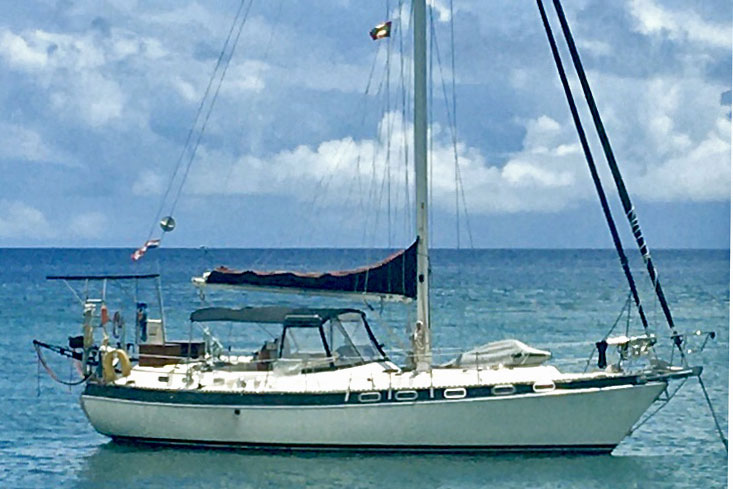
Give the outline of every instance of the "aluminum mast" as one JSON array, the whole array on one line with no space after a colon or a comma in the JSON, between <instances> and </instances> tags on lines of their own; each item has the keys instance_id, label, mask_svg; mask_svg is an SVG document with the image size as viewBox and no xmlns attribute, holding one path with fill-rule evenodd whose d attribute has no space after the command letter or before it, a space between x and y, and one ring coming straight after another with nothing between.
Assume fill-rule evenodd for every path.
<instances>
[{"instance_id":1,"label":"aluminum mast","mask_svg":"<svg viewBox=\"0 0 733 489\"><path fill-rule=\"evenodd\" d=\"M417 254L417 320L412 338L412 345L416 368L421 371L429 370L431 363L429 294L429 255L427 164L427 107L426 58L427 46L426 0L415 0L414 5L414 144L414 154L416 193L416 227L418 243Z\"/></svg>"}]
</instances>

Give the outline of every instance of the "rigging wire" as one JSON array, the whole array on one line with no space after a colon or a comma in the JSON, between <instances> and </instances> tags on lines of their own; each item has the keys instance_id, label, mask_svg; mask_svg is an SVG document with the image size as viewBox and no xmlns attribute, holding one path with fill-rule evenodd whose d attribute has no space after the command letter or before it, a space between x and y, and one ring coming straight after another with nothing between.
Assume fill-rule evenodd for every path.
<instances>
[{"instance_id":1,"label":"rigging wire","mask_svg":"<svg viewBox=\"0 0 733 489\"><path fill-rule=\"evenodd\" d=\"M374 204L374 222L370 235L371 239L366 250L376 247L376 236L382 214L382 209L385 187L387 192L387 227L389 248L391 248L391 212L390 155L391 129L390 98L389 94L390 90L391 36L388 36L386 44L386 57L384 73L379 86L378 95L385 89L381 113L385 114L378 124L377 129L376 150L372 152L372 180L370 186L370 199ZM377 157L384 142L385 146L385 163L380 184L377 185ZM367 251L367 259L371 261L370 252ZM389 13L389 0L387 0L387 10Z\"/></svg>"},{"instance_id":2,"label":"rigging wire","mask_svg":"<svg viewBox=\"0 0 733 489\"><path fill-rule=\"evenodd\" d=\"M592 154L565 71L549 20L544 7L543 0L536 0L538 9L563 89L581 145L604 215L610 233L620 262L636 305L639 316L645 331L648 332L648 323L625 252L601 181Z\"/></svg>"},{"instance_id":3,"label":"rigging wire","mask_svg":"<svg viewBox=\"0 0 733 489\"><path fill-rule=\"evenodd\" d=\"M404 342L396 333L389 323L384 317L382 313L382 307L378 310L373 306L369 303L367 299L364 299L364 303L369 310L377 313L376 318L377 322L383 329L398 348L397 352L398 350L407 351L408 349L407 345Z\"/></svg>"},{"instance_id":4,"label":"rigging wire","mask_svg":"<svg viewBox=\"0 0 733 489\"><path fill-rule=\"evenodd\" d=\"M275 31L281 20L282 14L283 0L280 0L277 5L277 9L275 15L275 19L271 26L267 42L266 42L262 57L263 63L268 61L270 52ZM229 170L225 182L225 187L227 191L231 189L232 176L235 165L235 161L229 165ZM255 97L251 103L251 113L259 113L258 109L263 97Z\"/></svg>"},{"instance_id":5,"label":"rigging wire","mask_svg":"<svg viewBox=\"0 0 733 489\"><path fill-rule=\"evenodd\" d=\"M220 74L219 80L206 113L195 144L190 154L190 157L183 174L183 178L178 189L169 213L172 215L181 194L188 175L212 112L219 94L221 87L242 32L244 26L248 18L254 0L250 0L245 12L238 27L237 33L228 56L227 57Z\"/></svg>"},{"instance_id":6,"label":"rigging wire","mask_svg":"<svg viewBox=\"0 0 733 489\"><path fill-rule=\"evenodd\" d=\"M358 213L362 216L366 215L363 190L362 173L363 145L350 138L344 138L337 152L338 157L330 173L320 177L313 190L311 198L307 201L306 208L309 211L302 214L306 217L301 221L304 229L314 229L317 218L321 217L320 206L338 169L344 161L345 149L351 144L356 145L357 153L355 163L355 177L351 181L346 195L351 197L353 186L356 181L358 201ZM367 80L367 82L358 105L357 112L362 113L358 128L360 132L365 126L369 106L368 102L373 85L377 62L382 47L380 42L375 50ZM354 216L348 216L349 220Z\"/></svg>"},{"instance_id":7,"label":"rigging wire","mask_svg":"<svg viewBox=\"0 0 733 489\"><path fill-rule=\"evenodd\" d=\"M387 186L388 228L392 228L393 220L391 213L393 199L390 179L391 171L392 135L395 118L383 107L391 108L390 68L392 63L391 50L395 44L388 40L379 42L373 59L366 86L362 98L361 122L360 127L364 127L369 106L368 99L372 96L382 101L382 114L387 113L382 132L378 131L375 145L372 149L372 169L366 202L377 202L376 212L367 213L365 203L364 187L362 175L362 164L364 157L364 150L369 148L364 144L356 143L350 138L343 141L334 170L344 162L345 144L356 146L356 173L349 184L346 196L351 197L356 194L360 214L365 215L361 222L364 222L362 243L367 242L367 236L371 235L370 244L373 245L383 206L385 186ZM320 178L308 206L311 212L307 213L311 219L321 213L314 210L318 207L325 206L324 195L336 175L335 170ZM376 89L372 90L377 61L382 53L382 44L386 44L386 65ZM387 165L384 169L384 174L380 180L377 170L377 156L385 156L384 150L379 150L386 145ZM393 231L388 229L390 238L388 245L392 246ZM343 221L353 221L353 215L343 217ZM358 187L357 192L353 192L354 186ZM375 231L370 233L370 228ZM380 138L380 134L386 136ZM389 10L389 0L387 6Z\"/></svg>"},{"instance_id":8,"label":"rigging wire","mask_svg":"<svg viewBox=\"0 0 733 489\"><path fill-rule=\"evenodd\" d=\"M701 375L697 374L697 378L716 428L717 432L727 454L728 451L728 440L720 424L715 412L710 398L704 385ZM690 377L686 377L681 382L671 394L667 396L663 403L639 422L629 431L629 437L654 416L671 401L674 396L679 392L689 378Z\"/></svg>"},{"instance_id":9,"label":"rigging wire","mask_svg":"<svg viewBox=\"0 0 733 489\"><path fill-rule=\"evenodd\" d=\"M707 403L709 410L714 422L721 441L725 447L725 451L728 452L728 441L721 427L716 415L713 407L712 402L709 396L702 380L701 375L698 375L698 380L703 393Z\"/></svg>"},{"instance_id":10,"label":"rigging wire","mask_svg":"<svg viewBox=\"0 0 733 489\"><path fill-rule=\"evenodd\" d=\"M451 81L453 109L451 122L452 126L452 136L454 160L455 210L456 232L456 248L461 249L460 236L459 193L460 172L457 149L457 139L456 135L457 131L456 100L455 67L455 44L454 21L454 9L453 0L450 0L449 9L450 7L450 41Z\"/></svg>"},{"instance_id":11,"label":"rigging wire","mask_svg":"<svg viewBox=\"0 0 733 489\"><path fill-rule=\"evenodd\" d=\"M464 215L465 215L467 232L469 239L470 248L473 248L473 238L469 220L467 207L460 169L458 154L457 135L456 103L455 82L455 72L453 26L452 13L451 16L451 61L453 74L452 98L452 111L448 98L448 94L445 77L443 71L440 51L434 24L431 19L431 32L435 42L436 59L441 82L442 91L451 137L452 147L454 159L454 166L456 201L456 230L457 248L460 248L460 214L459 195L462 196Z\"/></svg>"},{"instance_id":12,"label":"rigging wire","mask_svg":"<svg viewBox=\"0 0 733 489\"><path fill-rule=\"evenodd\" d=\"M672 331L674 344L678 348L681 359L685 363L685 354L681 342L681 336L677 333L675 324L661 285L657 271L653 263L649 249L643 236L637 216L619 169L597 106L565 15L560 0L552 0L577 75L580 83L610 170L613 175L619 197L639 250L669 327Z\"/></svg>"},{"instance_id":13,"label":"rigging wire","mask_svg":"<svg viewBox=\"0 0 733 489\"><path fill-rule=\"evenodd\" d=\"M457 102L456 85L455 52L454 18L455 14L453 0L450 0L450 22L451 44L451 60L452 82L453 112L453 145L455 164L456 186L456 222L460 223L458 204L458 193L460 192L464 216L466 223L466 230L468 235L470 248L474 249L474 244L472 230L470 222L462 175L459 163L457 145ZM458 248L460 248L460 232L457 232L457 240Z\"/></svg>"},{"instance_id":14,"label":"rigging wire","mask_svg":"<svg viewBox=\"0 0 733 489\"><path fill-rule=\"evenodd\" d=\"M392 249L392 228L391 169L391 153L392 125L393 115L391 112L390 87L391 69L391 55L392 37L389 35L387 45L386 75L387 79L386 88L386 110L387 118L386 123L387 127L386 156L385 170L387 189L387 242L388 248ZM390 0L386 0L386 17L389 18L390 10Z\"/></svg>"},{"instance_id":15,"label":"rigging wire","mask_svg":"<svg viewBox=\"0 0 733 489\"><path fill-rule=\"evenodd\" d=\"M378 150L380 146L380 132L378 123L376 136L375 145L372 151L371 168L371 175L367 197L367 201L373 205L375 210L373 213L374 220L371 232L369 232L369 214L365 220L364 232L362 242L368 243L367 248L369 251L375 244L375 240L376 230L380 219L381 213L380 207L382 194L381 190L384 184L384 177L378 186L377 169L377 160ZM385 75L387 70L385 69L379 83L376 94L378 98L382 93L385 82ZM370 241L366 240L371 237ZM380 113L384 113L383 109Z\"/></svg>"},{"instance_id":16,"label":"rigging wire","mask_svg":"<svg viewBox=\"0 0 733 489\"><path fill-rule=\"evenodd\" d=\"M689 378L684 378L671 394L669 394L665 400L653 411L647 415L644 419L637 423L629 432L628 436L632 436L636 431L666 406L671 400L681 389Z\"/></svg>"},{"instance_id":17,"label":"rigging wire","mask_svg":"<svg viewBox=\"0 0 733 489\"><path fill-rule=\"evenodd\" d=\"M399 20L400 29L399 30L400 71L401 110L402 134L402 147L404 158L404 178L405 192L404 196L405 208L404 222L405 232L405 236L411 236L412 215L409 182L409 150L407 130L407 91L405 82L404 39L402 25L403 0L399 0L398 8L400 13ZM408 33L409 31L409 21L408 19Z\"/></svg>"},{"instance_id":18,"label":"rigging wire","mask_svg":"<svg viewBox=\"0 0 733 489\"><path fill-rule=\"evenodd\" d=\"M356 174L350 183L346 194L348 198L355 194L352 190L355 182L357 187L358 207L359 214L363 216L362 220L365 224L363 230L362 242L365 242L368 228L369 215L366 211L362 178L362 165L364 145L350 138L344 138L337 152L338 158L328 174L322 175L314 187L312 195L306 205L309 212L305 213L306 217L300 222L309 229L313 229L315 225L315 218L321 216L320 206L326 207L324 196L337 173L336 170L343 164L346 146L354 144L357 151L355 164ZM361 117L359 129L363 129L366 121L369 105L370 92L373 87L377 62L382 51L383 42L379 42L375 50L365 89L360 100L360 107ZM376 161L372 162L372 177L368 192L367 202L371 200L376 188L375 167ZM378 99L383 92L384 78L384 73L379 84L372 95ZM353 216L343 217L343 221L353 220ZM376 145L373 152L376 159Z\"/></svg>"},{"instance_id":19,"label":"rigging wire","mask_svg":"<svg viewBox=\"0 0 733 489\"><path fill-rule=\"evenodd\" d=\"M626 312L628 307L630 307L631 297L632 299L632 295L629 291L626 300L621 310L610 328L607 332L603 337L604 340L609 337L616 327ZM592 349L583 372L587 372L596 349Z\"/></svg>"},{"instance_id":20,"label":"rigging wire","mask_svg":"<svg viewBox=\"0 0 733 489\"><path fill-rule=\"evenodd\" d=\"M377 226L381 211L378 207L376 213L367 213L365 204L364 187L362 175L362 164L367 146L348 138L342 141L341 147L337 153L339 156L331 171L320 178L315 186L313 194L307 205L308 210L306 219L301 223L305 224L321 214L317 209L326 206L324 196L331 183L337 175L336 170L345 161L346 146L355 146L357 151L355 164L356 173L349 184L348 191L344 194L348 197L357 196L359 213L364 215L364 223L362 243L366 242L372 216L375 220L374 226ZM389 94L384 92L385 87L389 87L389 68L391 63L390 48L391 44L388 38L387 42L379 42L373 58L366 85L361 100L361 119L360 128L364 128L369 106L369 97L373 96L379 100L390 100ZM372 176L366 201L382 203L384 192L385 178L377 179L376 165L377 153L384 139L380 140L378 131L377 143L373 149L372 160ZM382 44L387 44L387 65L375 90L371 90L374 86L374 77L377 61L382 53ZM392 114L387 114L386 126L388 138L391 138L391 128L394 124ZM387 140L388 151L391 155L391 139ZM344 221L353 221L353 216L343 217ZM357 192L353 192L354 186L358 187ZM373 242L375 233L371 233Z\"/></svg>"},{"instance_id":21,"label":"rigging wire","mask_svg":"<svg viewBox=\"0 0 733 489\"><path fill-rule=\"evenodd\" d=\"M220 68L226 52L229 48L229 44L233 33L246 1L247 0L241 0L240 4L229 30L224 44L217 59L217 62L208 82L207 86L199 104L193 123L189 130L183 147L176 162L173 173L169 181L165 192L155 216L148 235L148 241L152 238L159 220L161 216L167 200L180 169L195 130L197 126L217 73Z\"/></svg>"}]
</instances>

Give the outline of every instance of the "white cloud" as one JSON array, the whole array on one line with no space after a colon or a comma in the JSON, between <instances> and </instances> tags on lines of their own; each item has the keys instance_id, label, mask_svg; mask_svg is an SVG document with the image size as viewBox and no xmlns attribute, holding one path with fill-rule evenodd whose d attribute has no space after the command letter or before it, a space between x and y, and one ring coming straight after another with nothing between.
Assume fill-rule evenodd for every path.
<instances>
[{"instance_id":1,"label":"white cloud","mask_svg":"<svg viewBox=\"0 0 733 489\"><path fill-rule=\"evenodd\" d=\"M237 158L217 152L200 152L201 160L193 170L187 190L197 194L256 194L291 195L304 202L319 200L340 207L366 202L370 206L383 207L385 202L383 178L389 172L394 188L404 188L403 140L411 141L412 126L408 124L406 133L396 129L388 143L387 127L403 128L401 117L398 113L390 113L381 120L378 139L355 141L349 138L324 142L314 148L304 145L264 158L249 156ZM473 212L551 211L561 209L568 205L578 193L574 187L580 159L570 145L555 142L561 129L556 121L544 116L528 122L528 133L525 139L525 150L500 166L489 166L480 151L461 142L457 146L458 162L468 204ZM431 129L432 147L432 188L434 204L445 209L451 209L455 201L455 166L454 151L448 134L435 124ZM388 145L390 149L390 169L386 165ZM408 185L412 186L412 172L410 168ZM404 202L404 194L392 197ZM361 195L354 194L361 187Z\"/></svg>"},{"instance_id":2,"label":"white cloud","mask_svg":"<svg viewBox=\"0 0 733 489\"><path fill-rule=\"evenodd\" d=\"M247 60L230 66L227 75L227 81L223 84L223 88L235 95L239 92L252 92L256 93L262 91L265 87L264 75L268 68L267 64L263 62L255 60Z\"/></svg>"},{"instance_id":3,"label":"white cloud","mask_svg":"<svg viewBox=\"0 0 733 489\"><path fill-rule=\"evenodd\" d=\"M155 24L167 26L176 25L188 29L194 25L202 26L212 31L218 28L221 29L223 25L220 18L212 13L211 9L204 7L194 0L183 6L177 6L176 8L160 13L155 13L147 12L146 20Z\"/></svg>"},{"instance_id":4,"label":"white cloud","mask_svg":"<svg viewBox=\"0 0 733 489\"><path fill-rule=\"evenodd\" d=\"M351 63L346 62L336 63L328 59L324 59L318 55L300 57L287 66L271 66L267 71L270 77L297 90L307 89L319 91L336 90L347 93L359 93L364 91L364 87L369 71L369 67L365 62ZM394 64L398 70L400 65Z\"/></svg>"},{"instance_id":5,"label":"white cloud","mask_svg":"<svg viewBox=\"0 0 733 489\"><path fill-rule=\"evenodd\" d=\"M93 211L80 214L72 218L68 226L69 238L98 239L104 237L107 223L107 217L102 213L97 211Z\"/></svg>"},{"instance_id":6,"label":"white cloud","mask_svg":"<svg viewBox=\"0 0 733 489\"><path fill-rule=\"evenodd\" d=\"M95 71L79 73L74 83L60 88L51 94L50 99L52 107L62 113L76 113L88 124L93 127L102 126L122 116L125 103L125 96L117 83L106 78Z\"/></svg>"},{"instance_id":7,"label":"white cloud","mask_svg":"<svg viewBox=\"0 0 733 489\"><path fill-rule=\"evenodd\" d=\"M160 175L150 170L145 169L141 172L136 180L133 184L132 189L133 194L138 195L153 195L162 194L166 180Z\"/></svg>"},{"instance_id":8,"label":"white cloud","mask_svg":"<svg viewBox=\"0 0 733 489\"><path fill-rule=\"evenodd\" d=\"M52 237L54 233L44 215L41 211L22 202L18 201L0 200L0 238L23 238L31 240Z\"/></svg>"},{"instance_id":9,"label":"white cloud","mask_svg":"<svg viewBox=\"0 0 733 489\"><path fill-rule=\"evenodd\" d=\"M24 38L6 30L0 34L0 54L10 66L25 70L36 70L44 68L48 61L48 56L46 50L38 46L31 46Z\"/></svg>"},{"instance_id":10,"label":"white cloud","mask_svg":"<svg viewBox=\"0 0 733 489\"><path fill-rule=\"evenodd\" d=\"M0 122L0 159L17 160L35 162L43 162L58 163L71 166L79 166L66 152L47 143L43 139L36 131L17 125Z\"/></svg>"},{"instance_id":11,"label":"white cloud","mask_svg":"<svg viewBox=\"0 0 733 489\"><path fill-rule=\"evenodd\" d=\"M46 90L52 107L65 115L77 115L89 125L99 127L121 117L125 106L126 98L119 84L105 75L105 67L126 57L139 54L146 45L155 46L153 42L135 40L130 36L123 33L109 43L95 39L92 34L76 35L47 32L42 30L26 31L19 35L4 29L0 35L0 55L10 67L35 77Z\"/></svg>"},{"instance_id":12,"label":"white cloud","mask_svg":"<svg viewBox=\"0 0 733 489\"><path fill-rule=\"evenodd\" d=\"M584 52L589 52L597 56L610 56L614 54L614 49L609 43L597 40L589 39L585 39L581 40L578 40L577 44L580 51L586 53Z\"/></svg>"},{"instance_id":13,"label":"white cloud","mask_svg":"<svg viewBox=\"0 0 733 489\"><path fill-rule=\"evenodd\" d=\"M33 179L33 191L55 200L58 190L83 187L115 196L97 209L112 217L114 204L129 210L147 200L135 196L162 195L168 177L148 162L177 157L237 7L187 0L166 5L104 2L104 19L97 7L77 3L55 16L10 11L0 30L0 70L7 85L6 108L0 116L0 163L7 166L16 185L6 187L4 210L8 214L9 202L31 202L48 212L75 216L74 203L31 200L22 186ZM260 4L251 13L210 120L186 191L201 194L267 194L287 206L291 195L306 203L318 198L339 219L347 220L358 202L385 203L386 118L378 136L365 135L376 113L396 108L400 99L398 29L391 40L372 44L365 32L384 17L384 10L359 7L370 14L351 20L354 4L345 0L316 12L297 2L279 12L277 2ZM730 199L730 107L720 107L720 93L729 89L730 15L713 16L725 2L714 0L694 8L681 1L641 0L606 2L580 0L566 6L582 53L589 53L589 77L624 176L635 200L711 202ZM456 48L459 136L458 157L470 213L553 212L596 197L534 7L508 0L489 2L456 2ZM433 196L436 207L452 211L455 204L453 148L445 127L433 126ZM436 0L432 3L444 74L449 80L449 0ZM392 205L405 185L400 130L391 138ZM433 109L436 120L443 120L444 104L438 65L434 65ZM30 172L16 161L83 164L84 172L35 165ZM95 219L76 216L53 224L93 231ZM391 46L390 108L385 100L386 51ZM402 2L403 12L393 11L394 28L409 22L409 2ZM411 36L405 31L406 86L411 87L410 58ZM377 59L369 94L363 93L376 51ZM602 152L596 151L596 161L604 176L607 172ZM585 125L595 150L597 143L591 123Z\"/></svg>"},{"instance_id":14,"label":"white cloud","mask_svg":"<svg viewBox=\"0 0 733 489\"><path fill-rule=\"evenodd\" d=\"M731 32L730 25L715 24L704 21L694 10L676 11L661 6L654 0L629 0L629 8L632 15L637 21L636 29L643 34L663 35L675 40L688 40L730 50L731 44Z\"/></svg>"},{"instance_id":15,"label":"white cloud","mask_svg":"<svg viewBox=\"0 0 733 489\"><path fill-rule=\"evenodd\" d=\"M731 145L730 141L731 129L730 121L725 117L719 117L715 128L708 133L704 139L696 144L685 145L685 150L674 154L649 170L647 174L640 178L639 186L645 189L644 194L648 199L666 201L723 201L730 198L731 166Z\"/></svg>"},{"instance_id":16,"label":"white cloud","mask_svg":"<svg viewBox=\"0 0 733 489\"><path fill-rule=\"evenodd\" d=\"M718 103L719 93L705 82L657 78L647 81L601 77L601 86L610 85L625 93L619 106L603 107L611 140L623 143L616 153L629 186L637 197L649 200L715 201L730 198L730 123L721 106L711 114L689 113L685 102L697 96L694 107ZM258 194L291 195L302 201L319 199L334 206L354 205L365 200L378 207L383 206L386 199L376 189L382 188L382 179L389 172L395 188L405 184L401 165L404 135L410 143L412 127L408 124L406 135L400 130L394 131L389 143L392 165L389 171L385 164L388 144L387 127L402 128L401 115L394 113L383 116L377 139L356 141L350 138L327 141L313 147L303 145L266 157L246 156L238 158L218 151L202 150L187 190L199 194ZM505 161L487 162L481 151L462 142L457 145L458 161L468 207L474 213L519 212L553 212L575 205L583 199L595 198L585 160L569 117L561 123L546 115L525 121L526 131L521 150L510 155ZM450 211L455 204L455 164L453 148L446 130L434 124L431 133L433 153L432 186L434 205ZM596 163L604 173L605 162L602 152L595 151ZM690 117L697 123L690 127L683 122ZM362 188L361 197L352 196L356 188ZM326 189L331 196L324 198L318 195Z\"/></svg>"},{"instance_id":17,"label":"white cloud","mask_svg":"<svg viewBox=\"0 0 733 489\"><path fill-rule=\"evenodd\" d=\"M175 76L171 81L172 85L176 90L183 98L189 102L195 102L201 98L201 96L193 85L179 76Z\"/></svg>"},{"instance_id":18,"label":"white cloud","mask_svg":"<svg viewBox=\"0 0 733 489\"><path fill-rule=\"evenodd\" d=\"M436 19L440 22L449 22L451 18L451 14L450 9L442 0L428 0L427 3L438 15Z\"/></svg>"},{"instance_id":19,"label":"white cloud","mask_svg":"<svg viewBox=\"0 0 733 489\"><path fill-rule=\"evenodd\" d=\"M720 105L720 94L727 88L694 76L682 77L655 77L644 80L594 74L600 89L606 93L622 93L622 99L614 101L609 110L601 110L626 181L633 193L648 200L665 201L695 201L699 202L722 201L730 198L731 127L729 117L729 107ZM603 161L599 152L598 160Z\"/></svg>"}]
</instances>

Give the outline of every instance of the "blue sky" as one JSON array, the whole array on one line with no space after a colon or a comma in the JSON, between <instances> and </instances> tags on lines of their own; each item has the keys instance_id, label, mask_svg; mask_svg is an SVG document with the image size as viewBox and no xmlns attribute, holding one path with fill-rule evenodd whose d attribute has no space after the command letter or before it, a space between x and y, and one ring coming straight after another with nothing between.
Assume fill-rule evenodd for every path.
<instances>
[{"instance_id":1,"label":"blue sky","mask_svg":"<svg viewBox=\"0 0 733 489\"><path fill-rule=\"evenodd\" d=\"M175 213L179 228L166 237L165 246L254 247L289 246L398 246L410 244L412 229L405 178L403 140L410 140L411 121L402 119L399 35L408 36L406 8L399 10L399 2L255 0ZM145 241L239 1L40 1L4 2L0 38L0 246L137 246ZM456 246L455 154L458 158L468 216L459 220L461 247L469 245L469 225L475 247L611 247L611 243L575 133L533 0L454 1L457 125L455 153L436 61L433 74L432 165L433 245ZM731 49L731 7L726 0L565 0L565 6L604 120L643 228L652 247L728 247L730 233ZM448 0L433 1L437 50L450 88L450 13ZM395 22L392 40L370 41L367 31L388 17ZM595 139L596 154L612 202L618 201ZM616 214L628 246L633 246L620 212ZM374 59L374 72L369 91L364 94Z\"/></svg>"}]
</instances>

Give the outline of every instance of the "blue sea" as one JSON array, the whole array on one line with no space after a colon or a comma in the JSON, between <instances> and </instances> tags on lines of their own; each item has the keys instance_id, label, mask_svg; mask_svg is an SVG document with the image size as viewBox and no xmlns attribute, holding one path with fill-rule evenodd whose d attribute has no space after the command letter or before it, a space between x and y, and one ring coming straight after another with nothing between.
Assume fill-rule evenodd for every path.
<instances>
[{"instance_id":1,"label":"blue sea","mask_svg":"<svg viewBox=\"0 0 733 489\"><path fill-rule=\"evenodd\" d=\"M196 488L333 487L364 488L407 487L474 488L710 488L727 486L727 458L698 384L689 380L671 402L609 455L423 455L254 452L117 445L92 430L79 406L80 387L69 388L56 383L39 367L32 345L33 338L64 346L68 336L80 334L81 309L75 295L62 282L45 280L46 275L160 272L168 338L188 338L190 312L205 303L244 305L284 302L295 305L338 304L365 308L378 335L399 358L398 346L404 341L410 306L259 294L210 291L203 301L190 282L191 277L217 265L271 269L323 270L353 267L383 258L387 250L249 250L151 249L142 261L132 265L129 249L0 249L0 344L4 373L0 377L0 488L74 487L85 488L157 487ZM553 352L553 362L563 369L584 369L594 344L616 324L614 335L640 331L637 318L624 312L629 292L613 250L435 250L432 260L432 314L434 347L447 358L463 349L497 339L514 338ZM729 251L710 250L658 250L654 256L679 331L716 331L702 352L689 355L690 362L704 366L703 379L725 431L728 425ZM105 292L111 310L119 310L131 325L134 299L149 301L153 318L156 299L151 284L109 284ZM668 330L640 263L635 264L636 276L653 329L660 339L659 354L667 357L671 352ZM223 340L247 349L262 343L260 331L229 328L214 332ZM65 359L46 353L50 365L63 380L75 379L79 376ZM99 296L99 284L90 284L89 295ZM697 349L701 340L687 345Z\"/></svg>"}]
</instances>

